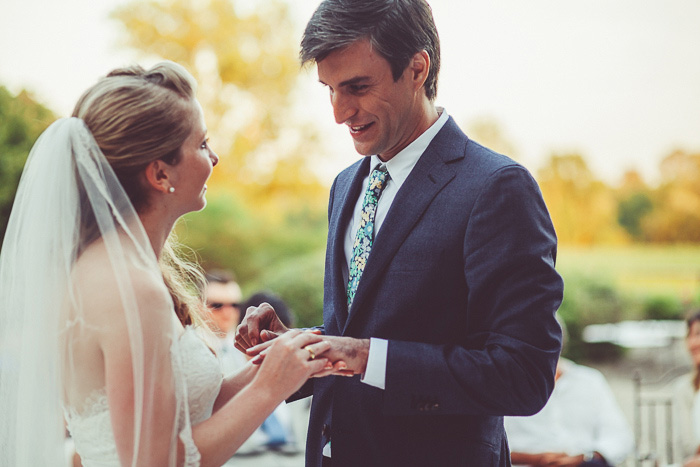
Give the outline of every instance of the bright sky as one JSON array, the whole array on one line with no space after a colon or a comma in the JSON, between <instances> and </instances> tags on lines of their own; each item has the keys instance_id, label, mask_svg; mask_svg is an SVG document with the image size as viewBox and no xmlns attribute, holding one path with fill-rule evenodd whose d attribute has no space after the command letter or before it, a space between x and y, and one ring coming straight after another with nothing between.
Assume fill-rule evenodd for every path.
<instances>
[{"instance_id":1,"label":"bright sky","mask_svg":"<svg viewBox=\"0 0 700 467\"><path fill-rule=\"evenodd\" d=\"M700 150L700 2L696 0L530 0L430 0L441 37L443 63L437 101L464 127L484 117L496 121L524 164L534 171L554 152L580 151L597 175L615 184L626 169L636 168L650 181L656 181L659 161L673 149ZM126 0L0 0L0 82L15 92L25 87L61 115L69 114L80 93L110 69L134 61L134 54L119 47L119 26L108 19L108 12ZM310 100L318 104L309 107L338 150L332 157L338 169L350 163L355 156L347 130L335 126L324 88L309 84ZM300 31L317 4L317 0L292 0ZM316 81L315 71L308 73L309 83Z\"/></svg>"}]
</instances>

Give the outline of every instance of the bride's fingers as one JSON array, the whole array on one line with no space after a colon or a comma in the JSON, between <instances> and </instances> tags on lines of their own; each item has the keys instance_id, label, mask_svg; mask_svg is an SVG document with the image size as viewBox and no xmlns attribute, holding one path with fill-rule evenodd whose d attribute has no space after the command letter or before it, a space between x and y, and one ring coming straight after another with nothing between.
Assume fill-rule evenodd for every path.
<instances>
[{"instance_id":1,"label":"bride's fingers","mask_svg":"<svg viewBox=\"0 0 700 467\"><path fill-rule=\"evenodd\" d=\"M249 348L245 350L245 353L249 356L255 356L271 346L277 341L273 339L273 340L268 341Z\"/></svg>"},{"instance_id":2,"label":"bride's fingers","mask_svg":"<svg viewBox=\"0 0 700 467\"><path fill-rule=\"evenodd\" d=\"M251 359L251 363L255 365L260 365L263 361L265 357L268 352L268 349L265 349Z\"/></svg>"},{"instance_id":3,"label":"bride's fingers","mask_svg":"<svg viewBox=\"0 0 700 467\"><path fill-rule=\"evenodd\" d=\"M317 358L327 351L331 348L331 344L327 341L318 342L306 345L301 348L304 352L305 350L308 354L308 359L313 360Z\"/></svg>"},{"instance_id":4,"label":"bride's fingers","mask_svg":"<svg viewBox=\"0 0 700 467\"><path fill-rule=\"evenodd\" d=\"M272 340L280 336L282 334L267 330L263 330L260 334L261 339L263 342L267 342Z\"/></svg>"},{"instance_id":5,"label":"bride's fingers","mask_svg":"<svg viewBox=\"0 0 700 467\"><path fill-rule=\"evenodd\" d=\"M300 347L304 347L308 345L323 341L324 337L323 335L310 332L301 332L293 337L293 341L294 345ZM328 349L324 349L325 352Z\"/></svg>"},{"instance_id":6,"label":"bride's fingers","mask_svg":"<svg viewBox=\"0 0 700 467\"><path fill-rule=\"evenodd\" d=\"M309 377L318 378L330 375L333 371L333 364L329 361L327 361L327 362L323 368L323 369L317 372L312 372Z\"/></svg>"},{"instance_id":7,"label":"bride's fingers","mask_svg":"<svg viewBox=\"0 0 700 467\"><path fill-rule=\"evenodd\" d=\"M325 370L323 369L328 365L329 361L325 358L321 358L308 362L307 367L310 371L310 375L320 372Z\"/></svg>"},{"instance_id":8,"label":"bride's fingers","mask_svg":"<svg viewBox=\"0 0 700 467\"><path fill-rule=\"evenodd\" d=\"M234 347L240 351L241 352L245 354L247 352L247 348L245 347L244 347L236 341L235 343L234 341Z\"/></svg>"}]
</instances>

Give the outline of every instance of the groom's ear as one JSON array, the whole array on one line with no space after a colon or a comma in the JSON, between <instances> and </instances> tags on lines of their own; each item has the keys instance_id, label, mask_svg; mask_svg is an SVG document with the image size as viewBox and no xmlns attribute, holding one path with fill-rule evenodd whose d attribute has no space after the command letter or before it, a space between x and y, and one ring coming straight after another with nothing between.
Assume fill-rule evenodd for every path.
<instances>
[{"instance_id":1,"label":"groom's ear","mask_svg":"<svg viewBox=\"0 0 700 467\"><path fill-rule=\"evenodd\" d=\"M171 181L169 178L169 165L159 159L155 160L147 165L144 173L146 180L148 186L159 192L168 193L168 191L172 185Z\"/></svg>"}]
</instances>

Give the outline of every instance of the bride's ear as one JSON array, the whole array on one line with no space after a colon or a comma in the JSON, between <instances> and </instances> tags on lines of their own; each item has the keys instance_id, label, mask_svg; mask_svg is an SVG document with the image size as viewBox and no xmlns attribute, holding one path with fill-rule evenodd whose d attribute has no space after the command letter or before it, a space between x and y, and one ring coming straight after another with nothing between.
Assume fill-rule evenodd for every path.
<instances>
[{"instance_id":1,"label":"bride's ear","mask_svg":"<svg viewBox=\"0 0 700 467\"><path fill-rule=\"evenodd\" d=\"M157 160L153 161L146 166L145 172L145 176L148 186L159 192L168 193L172 185L168 175L169 172L167 164L158 158Z\"/></svg>"}]
</instances>

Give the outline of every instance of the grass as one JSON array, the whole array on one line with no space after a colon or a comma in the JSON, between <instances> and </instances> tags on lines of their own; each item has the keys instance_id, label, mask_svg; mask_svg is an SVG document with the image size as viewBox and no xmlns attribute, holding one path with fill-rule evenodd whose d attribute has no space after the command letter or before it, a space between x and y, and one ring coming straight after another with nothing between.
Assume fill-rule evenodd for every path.
<instances>
[{"instance_id":1,"label":"grass","mask_svg":"<svg viewBox=\"0 0 700 467\"><path fill-rule=\"evenodd\" d=\"M580 274L605 280L623 295L639 298L657 295L674 296L685 302L700 300L700 245L665 246L649 245L576 247L563 245L559 247L557 268L564 278L576 274Z\"/></svg>"}]
</instances>

